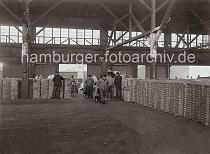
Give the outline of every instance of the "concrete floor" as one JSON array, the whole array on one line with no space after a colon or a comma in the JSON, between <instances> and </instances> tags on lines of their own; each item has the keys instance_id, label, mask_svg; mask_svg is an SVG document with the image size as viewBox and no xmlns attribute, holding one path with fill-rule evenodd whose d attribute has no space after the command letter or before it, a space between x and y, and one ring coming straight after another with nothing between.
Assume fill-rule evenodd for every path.
<instances>
[{"instance_id":1,"label":"concrete floor","mask_svg":"<svg viewBox=\"0 0 210 154\"><path fill-rule=\"evenodd\" d=\"M52 100L14 101L10 104L0 104L0 154L210 154L210 129L198 123L188 120L183 119L164 113L140 106L142 105L125 103L117 100L113 100L108 104L103 105L95 102L89 99L77 98L70 100Z\"/></svg>"}]
</instances>

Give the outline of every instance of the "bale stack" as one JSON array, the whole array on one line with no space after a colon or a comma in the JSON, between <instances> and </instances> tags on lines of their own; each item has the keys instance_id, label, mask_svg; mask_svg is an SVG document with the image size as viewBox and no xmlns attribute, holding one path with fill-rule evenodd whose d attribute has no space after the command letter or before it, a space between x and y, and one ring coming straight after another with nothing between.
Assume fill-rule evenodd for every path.
<instances>
[{"instance_id":1,"label":"bale stack","mask_svg":"<svg viewBox=\"0 0 210 154\"><path fill-rule=\"evenodd\" d=\"M200 108L200 120L202 124L206 125L210 125L210 85L205 85L203 88L203 97Z\"/></svg>"},{"instance_id":2,"label":"bale stack","mask_svg":"<svg viewBox=\"0 0 210 154\"><path fill-rule=\"evenodd\" d=\"M11 87L11 92L10 93L11 99L14 99L12 100L17 99L18 99L19 87L19 80L15 78L12 78L11 81L11 85L10 89Z\"/></svg>"},{"instance_id":3,"label":"bale stack","mask_svg":"<svg viewBox=\"0 0 210 154\"><path fill-rule=\"evenodd\" d=\"M29 99L33 99L33 79L31 78L29 79L28 80L28 95Z\"/></svg>"},{"instance_id":4,"label":"bale stack","mask_svg":"<svg viewBox=\"0 0 210 154\"><path fill-rule=\"evenodd\" d=\"M41 95L41 80L40 79L36 80L38 79L34 79L33 82L33 99L40 99Z\"/></svg>"},{"instance_id":5,"label":"bale stack","mask_svg":"<svg viewBox=\"0 0 210 154\"><path fill-rule=\"evenodd\" d=\"M72 86L72 81L70 79L66 79L65 82L65 87L64 98L68 99L71 98L71 92L72 88L73 84Z\"/></svg>"},{"instance_id":6,"label":"bale stack","mask_svg":"<svg viewBox=\"0 0 210 154\"><path fill-rule=\"evenodd\" d=\"M54 84L53 80L49 80L49 86L48 93L49 91L48 98L52 98L53 90Z\"/></svg>"},{"instance_id":7,"label":"bale stack","mask_svg":"<svg viewBox=\"0 0 210 154\"><path fill-rule=\"evenodd\" d=\"M3 87L3 83L1 78L0 80L0 99L2 99Z\"/></svg>"},{"instance_id":8,"label":"bale stack","mask_svg":"<svg viewBox=\"0 0 210 154\"><path fill-rule=\"evenodd\" d=\"M11 91L11 80L8 78L4 78L2 79L3 81L3 89L2 98L7 100L10 99L11 99L10 93Z\"/></svg>"},{"instance_id":9,"label":"bale stack","mask_svg":"<svg viewBox=\"0 0 210 154\"><path fill-rule=\"evenodd\" d=\"M48 98L49 94L49 81L46 79L41 79L41 98L44 99Z\"/></svg>"}]
</instances>

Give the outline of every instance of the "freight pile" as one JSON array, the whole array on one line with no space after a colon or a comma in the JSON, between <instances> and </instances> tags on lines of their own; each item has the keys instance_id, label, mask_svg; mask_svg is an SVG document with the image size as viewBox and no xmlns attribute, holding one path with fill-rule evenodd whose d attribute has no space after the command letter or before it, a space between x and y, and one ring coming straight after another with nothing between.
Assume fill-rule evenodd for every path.
<instances>
[{"instance_id":1,"label":"freight pile","mask_svg":"<svg viewBox=\"0 0 210 154\"><path fill-rule=\"evenodd\" d=\"M148 107L178 116L185 117L185 118L194 120L206 125L210 125L210 83L205 81L185 80L151 80L129 79L123 79L123 97L124 101L128 102L132 102L140 104L146 107Z\"/></svg>"},{"instance_id":2,"label":"freight pile","mask_svg":"<svg viewBox=\"0 0 210 154\"><path fill-rule=\"evenodd\" d=\"M4 79L0 79L0 99L8 100L13 99L13 100L18 99L45 99L52 98L54 83L52 80L53 79L42 79L44 78L38 79L31 79L33 78L27 79L5 78L2 78ZM71 98L71 94L72 84L71 80L65 80L62 85L61 92L61 98Z\"/></svg>"}]
</instances>

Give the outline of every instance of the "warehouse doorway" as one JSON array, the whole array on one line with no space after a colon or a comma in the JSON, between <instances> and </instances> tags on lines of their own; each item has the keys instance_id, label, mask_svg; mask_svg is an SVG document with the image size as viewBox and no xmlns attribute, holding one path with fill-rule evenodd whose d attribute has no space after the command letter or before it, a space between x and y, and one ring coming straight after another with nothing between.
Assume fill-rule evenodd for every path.
<instances>
[{"instance_id":1,"label":"warehouse doorway","mask_svg":"<svg viewBox=\"0 0 210 154\"><path fill-rule=\"evenodd\" d=\"M70 78L73 76L77 82L78 84L78 88L83 88L84 82L87 78L87 65L85 64L59 64L59 74L65 78L69 79Z\"/></svg>"}]
</instances>

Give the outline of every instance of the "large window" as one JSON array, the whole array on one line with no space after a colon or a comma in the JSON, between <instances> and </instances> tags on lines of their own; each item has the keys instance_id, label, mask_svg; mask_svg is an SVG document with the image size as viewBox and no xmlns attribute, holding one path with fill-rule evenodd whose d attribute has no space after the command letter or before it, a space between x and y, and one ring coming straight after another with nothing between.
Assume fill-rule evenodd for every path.
<instances>
[{"instance_id":1,"label":"large window","mask_svg":"<svg viewBox=\"0 0 210 154\"><path fill-rule=\"evenodd\" d=\"M208 43L209 39L208 35L203 35L189 34L189 38L187 35L188 34L177 34L179 35L172 33L171 38L172 42L171 43L173 44L171 44L174 49L174 47L181 48L187 48L187 44L189 43L189 47L194 47L204 45L207 43ZM208 48L207 46L206 48Z\"/></svg>"},{"instance_id":2,"label":"large window","mask_svg":"<svg viewBox=\"0 0 210 154\"><path fill-rule=\"evenodd\" d=\"M18 27L12 26L0 26L0 42L3 43L22 43L22 27L18 26L20 27L16 26Z\"/></svg>"},{"instance_id":3,"label":"large window","mask_svg":"<svg viewBox=\"0 0 210 154\"><path fill-rule=\"evenodd\" d=\"M115 46L113 45L118 44L125 41L129 39L129 32L123 31L117 31L113 33L111 32L113 31L108 31L109 38L108 39L110 42L110 46ZM124 46L137 47L149 47L149 44L146 37L139 39L130 43L124 45ZM158 44L159 47L164 47L164 34L162 33L159 39ZM131 37L133 37L143 34L140 32L132 32Z\"/></svg>"},{"instance_id":4,"label":"large window","mask_svg":"<svg viewBox=\"0 0 210 154\"><path fill-rule=\"evenodd\" d=\"M100 30L84 29L76 29L58 28L47 28L37 27L36 29L36 33L40 33L36 36L36 43L47 44L58 44L75 45L100 45Z\"/></svg>"}]
</instances>

